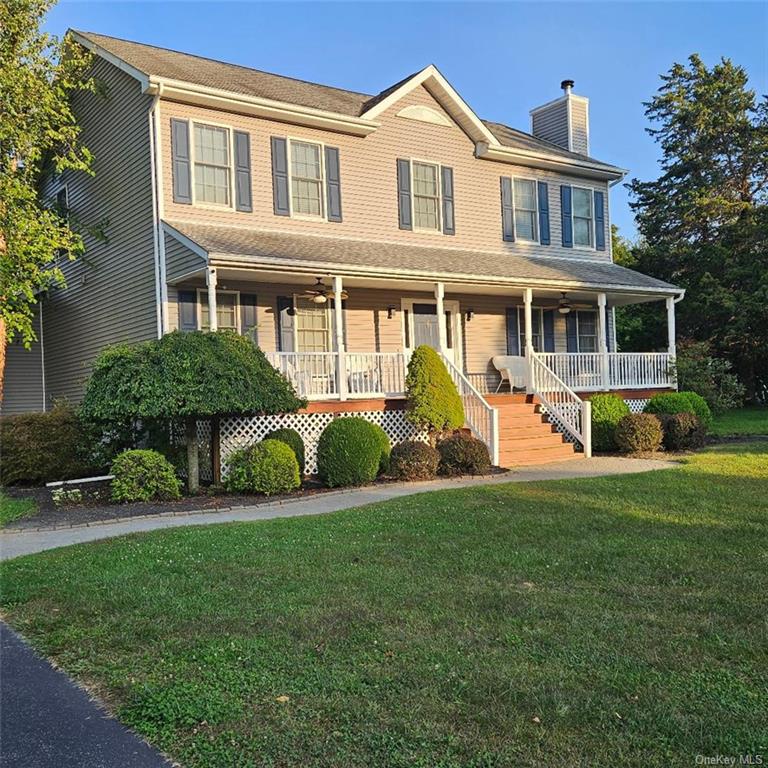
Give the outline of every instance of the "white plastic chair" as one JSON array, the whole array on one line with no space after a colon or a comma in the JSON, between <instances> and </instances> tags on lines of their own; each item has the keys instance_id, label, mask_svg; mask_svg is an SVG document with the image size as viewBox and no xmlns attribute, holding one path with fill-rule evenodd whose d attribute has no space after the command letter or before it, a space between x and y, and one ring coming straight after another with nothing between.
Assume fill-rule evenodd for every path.
<instances>
[{"instance_id":1,"label":"white plastic chair","mask_svg":"<svg viewBox=\"0 0 768 768\"><path fill-rule=\"evenodd\" d=\"M500 356L494 356L491 360L493 365L499 373L501 378L495 393L498 393L505 381L509 382L510 392L512 392L515 387L524 388L526 384L526 371L525 358L521 356L515 356L504 355Z\"/></svg>"}]
</instances>

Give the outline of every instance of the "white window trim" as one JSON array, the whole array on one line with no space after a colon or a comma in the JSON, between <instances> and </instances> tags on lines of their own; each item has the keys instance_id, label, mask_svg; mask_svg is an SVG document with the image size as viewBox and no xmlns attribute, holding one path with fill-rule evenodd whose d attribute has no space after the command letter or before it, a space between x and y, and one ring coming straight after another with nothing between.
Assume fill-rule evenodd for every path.
<instances>
[{"instance_id":1,"label":"white window trim","mask_svg":"<svg viewBox=\"0 0 768 768\"><path fill-rule=\"evenodd\" d=\"M421 234L443 234L443 228L442 212L443 206L442 181L442 164L434 160L415 157L409 159L410 187L411 192L410 197L411 211L412 231ZM416 226L415 211L415 192L413 168L414 163L434 166L437 170L437 227L434 229L425 228Z\"/></svg>"},{"instance_id":2,"label":"white window trim","mask_svg":"<svg viewBox=\"0 0 768 768\"><path fill-rule=\"evenodd\" d=\"M300 308L300 302L305 302L305 304L314 304L305 294L292 294L294 314L292 331L293 339L293 347L296 352L300 354L314 354L299 351L298 346L298 319ZM331 312L332 298L330 296L322 306L325 311L327 320L328 349L324 354L332 353L336 352L333 322L333 318Z\"/></svg>"},{"instance_id":3,"label":"white window trim","mask_svg":"<svg viewBox=\"0 0 768 768\"><path fill-rule=\"evenodd\" d=\"M525 305L515 305L518 313L518 336L520 347L520 355L524 357L525 347ZM540 317L539 328L539 336L542 342L542 350L539 351L543 353L544 333L544 325L543 320L545 311L554 310L555 308L551 306L532 305L531 310L540 310L539 319Z\"/></svg>"},{"instance_id":4,"label":"white window trim","mask_svg":"<svg viewBox=\"0 0 768 768\"><path fill-rule=\"evenodd\" d=\"M188 125L190 164L190 181L192 205L201 209L216 210L235 210L235 188L234 149L233 145L234 131L231 125L209 120L202 120L188 119ZM196 195L195 166L196 163L194 125L207 126L224 129L228 132L228 140L227 144L228 154L229 184L229 205L218 204L205 201L199 202Z\"/></svg>"},{"instance_id":5,"label":"white window trim","mask_svg":"<svg viewBox=\"0 0 768 768\"><path fill-rule=\"evenodd\" d=\"M596 251L596 227L594 203L594 188L580 185L575 185L571 184L571 228L573 245L572 249L592 252ZM591 245L587 246L583 245L577 245L575 239L575 209L573 192L576 188L590 193L591 205Z\"/></svg>"},{"instance_id":6,"label":"white window trim","mask_svg":"<svg viewBox=\"0 0 768 768\"><path fill-rule=\"evenodd\" d=\"M576 321L576 333L577 353L582 354L581 345L581 335L579 315L581 313L589 313L595 315L595 332L594 336L595 342L595 349L589 352L583 352L583 354L597 354L600 350L600 329L598 313L598 309L580 309L576 310L573 310Z\"/></svg>"},{"instance_id":7,"label":"white window trim","mask_svg":"<svg viewBox=\"0 0 768 768\"><path fill-rule=\"evenodd\" d=\"M299 220L322 222L327 222L327 183L325 159L325 142L296 136L286 136L286 143L288 186L288 201L290 217ZM293 209L293 167L291 146L293 142L316 145L320 148L320 179L321 185L320 196L321 216L297 213Z\"/></svg>"},{"instance_id":8,"label":"white window trim","mask_svg":"<svg viewBox=\"0 0 768 768\"><path fill-rule=\"evenodd\" d=\"M242 334L241 323L241 314L240 291L230 290L223 290L217 289L215 292L218 300L218 295L235 295L235 313L236 329L238 334ZM197 329L203 330L202 321L202 308L203 304L202 295L208 293L208 288L197 288ZM206 305L207 307L207 298Z\"/></svg>"},{"instance_id":9,"label":"white window trim","mask_svg":"<svg viewBox=\"0 0 768 768\"><path fill-rule=\"evenodd\" d=\"M538 190L538 179L524 176L513 176L512 182L513 216L514 222L515 240L530 243L540 243L539 219ZM515 184L516 180L533 182L534 192L533 196L534 200L534 229L535 237L530 239L519 236L517 226L517 206L515 190ZM521 209L526 211L529 209Z\"/></svg>"}]
</instances>

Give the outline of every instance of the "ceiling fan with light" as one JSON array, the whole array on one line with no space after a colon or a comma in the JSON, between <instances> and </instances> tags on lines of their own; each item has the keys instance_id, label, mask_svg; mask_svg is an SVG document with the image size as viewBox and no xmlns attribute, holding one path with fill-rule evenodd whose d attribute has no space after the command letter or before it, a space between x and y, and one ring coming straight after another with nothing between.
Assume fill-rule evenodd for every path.
<instances>
[{"instance_id":1,"label":"ceiling fan with light","mask_svg":"<svg viewBox=\"0 0 768 768\"><path fill-rule=\"evenodd\" d=\"M556 308L560 314L567 315L573 310L580 309L594 309L594 307L588 303L576 303L571 301L568 297L566 292L562 292L561 297Z\"/></svg>"},{"instance_id":2,"label":"ceiling fan with light","mask_svg":"<svg viewBox=\"0 0 768 768\"><path fill-rule=\"evenodd\" d=\"M333 298L333 290L324 284L321 277L316 277L316 284L304 291L306 298L316 304L323 304L327 302L329 298ZM348 297L347 291L343 290L341 292L341 299L345 301Z\"/></svg>"}]
</instances>

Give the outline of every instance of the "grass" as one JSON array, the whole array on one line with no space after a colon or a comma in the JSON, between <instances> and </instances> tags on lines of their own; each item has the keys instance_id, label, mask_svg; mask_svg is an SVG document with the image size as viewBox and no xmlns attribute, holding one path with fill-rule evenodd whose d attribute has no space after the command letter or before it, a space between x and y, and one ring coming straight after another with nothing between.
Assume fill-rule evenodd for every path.
<instances>
[{"instance_id":1,"label":"grass","mask_svg":"<svg viewBox=\"0 0 768 768\"><path fill-rule=\"evenodd\" d=\"M737 409L715 416L711 430L712 434L716 436L753 436L757 435L764 436L768 435L768 407L755 406Z\"/></svg>"},{"instance_id":2,"label":"grass","mask_svg":"<svg viewBox=\"0 0 768 768\"><path fill-rule=\"evenodd\" d=\"M492 486L430 493L324 516L159 531L63 549L12 561L2 567L2 603L8 620L52 659L104 697L122 720L187 767L302 766L476 768L501 766L694 765L695 756L768 752L768 632L765 619L768 588L768 443L724 445L692 456L680 468L620 477Z\"/></svg>"},{"instance_id":3,"label":"grass","mask_svg":"<svg viewBox=\"0 0 768 768\"><path fill-rule=\"evenodd\" d=\"M23 517L33 514L37 509L37 505L34 500L28 499L14 499L7 496L0 491L0 528L4 527L10 523Z\"/></svg>"}]
</instances>

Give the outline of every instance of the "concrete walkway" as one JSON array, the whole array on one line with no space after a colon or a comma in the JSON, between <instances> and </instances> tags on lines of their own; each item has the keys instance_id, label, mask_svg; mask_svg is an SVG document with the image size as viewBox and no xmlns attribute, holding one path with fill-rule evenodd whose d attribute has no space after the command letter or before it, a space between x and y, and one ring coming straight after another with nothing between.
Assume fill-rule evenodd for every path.
<instances>
[{"instance_id":1,"label":"concrete walkway","mask_svg":"<svg viewBox=\"0 0 768 768\"><path fill-rule=\"evenodd\" d=\"M171 764L163 756L105 712L63 673L55 669L7 626L0 621L0 673L2 680L0 691L0 766L9 768L26 766L41 768L171 768Z\"/></svg>"},{"instance_id":2,"label":"concrete walkway","mask_svg":"<svg viewBox=\"0 0 768 768\"><path fill-rule=\"evenodd\" d=\"M428 491L515 482L539 481L628 474L675 467L678 462L656 459L641 459L610 457L596 457L589 460L573 460L532 467L527 467L491 477L447 479L413 483L394 483L317 495L288 502L236 508L214 512L207 511L165 514L80 527L38 531L0 532L0 561L69 545L133 533L174 527L232 522L247 522L284 517L324 514Z\"/></svg>"}]
</instances>

